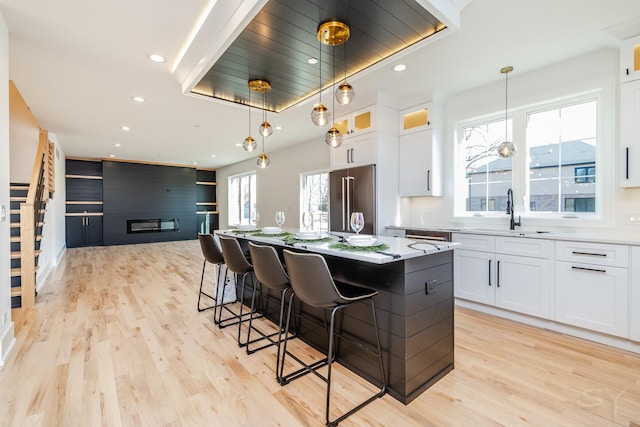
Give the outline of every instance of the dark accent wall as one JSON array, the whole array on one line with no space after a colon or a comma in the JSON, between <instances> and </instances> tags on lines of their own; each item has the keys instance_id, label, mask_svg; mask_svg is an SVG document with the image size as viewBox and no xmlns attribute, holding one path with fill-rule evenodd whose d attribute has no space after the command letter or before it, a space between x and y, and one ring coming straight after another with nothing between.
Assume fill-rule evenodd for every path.
<instances>
[{"instance_id":1,"label":"dark accent wall","mask_svg":"<svg viewBox=\"0 0 640 427\"><path fill-rule=\"evenodd\" d=\"M103 161L103 208L104 212L103 237L104 245L113 245L195 239L197 235L196 218L196 170L192 168L107 161ZM127 220L144 219L165 219L179 219L180 230L144 233L127 234Z\"/></svg>"}]
</instances>

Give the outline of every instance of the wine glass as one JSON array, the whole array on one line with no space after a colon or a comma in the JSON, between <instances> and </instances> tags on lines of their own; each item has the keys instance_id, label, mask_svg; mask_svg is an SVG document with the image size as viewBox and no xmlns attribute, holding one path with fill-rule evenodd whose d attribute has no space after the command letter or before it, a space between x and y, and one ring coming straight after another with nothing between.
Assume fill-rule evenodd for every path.
<instances>
[{"instance_id":1,"label":"wine glass","mask_svg":"<svg viewBox=\"0 0 640 427\"><path fill-rule=\"evenodd\" d=\"M350 225L353 230L357 235L364 227L364 216L362 212L352 212L350 219Z\"/></svg>"},{"instance_id":2,"label":"wine glass","mask_svg":"<svg viewBox=\"0 0 640 427\"><path fill-rule=\"evenodd\" d=\"M275 221L278 226L278 227L282 227L285 221L285 215L283 211L277 211L275 215Z\"/></svg>"},{"instance_id":3,"label":"wine glass","mask_svg":"<svg viewBox=\"0 0 640 427\"><path fill-rule=\"evenodd\" d=\"M302 221L303 225L307 231L313 226L313 216L312 212L304 212L302 216Z\"/></svg>"},{"instance_id":4,"label":"wine glass","mask_svg":"<svg viewBox=\"0 0 640 427\"><path fill-rule=\"evenodd\" d=\"M251 220L252 225L257 226L258 222L259 222L260 216L259 211L255 210L252 213L250 222Z\"/></svg>"}]
</instances>

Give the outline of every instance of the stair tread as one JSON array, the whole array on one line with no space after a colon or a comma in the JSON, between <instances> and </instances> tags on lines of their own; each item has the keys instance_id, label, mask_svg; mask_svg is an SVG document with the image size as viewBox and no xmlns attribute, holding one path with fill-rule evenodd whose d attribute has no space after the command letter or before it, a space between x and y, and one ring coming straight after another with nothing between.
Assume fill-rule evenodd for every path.
<instances>
[{"instance_id":1,"label":"stair tread","mask_svg":"<svg viewBox=\"0 0 640 427\"><path fill-rule=\"evenodd\" d=\"M19 242L21 241L20 236L11 236L10 238L10 242L14 243L15 242Z\"/></svg>"},{"instance_id":2,"label":"stair tread","mask_svg":"<svg viewBox=\"0 0 640 427\"><path fill-rule=\"evenodd\" d=\"M10 201L26 201L27 199L27 197L25 196L10 196Z\"/></svg>"},{"instance_id":3,"label":"stair tread","mask_svg":"<svg viewBox=\"0 0 640 427\"><path fill-rule=\"evenodd\" d=\"M11 277L16 277L21 276L21 268L11 268Z\"/></svg>"},{"instance_id":4,"label":"stair tread","mask_svg":"<svg viewBox=\"0 0 640 427\"><path fill-rule=\"evenodd\" d=\"M21 286L16 286L18 287L12 287L11 290L11 297L20 296L21 296Z\"/></svg>"},{"instance_id":5,"label":"stair tread","mask_svg":"<svg viewBox=\"0 0 640 427\"><path fill-rule=\"evenodd\" d=\"M19 251L12 251L11 254L10 258L13 259L20 259L21 257L21 252ZM42 252L41 248L36 250L34 250L34 256L39 256Z\"/></svg>"}]
</instances>

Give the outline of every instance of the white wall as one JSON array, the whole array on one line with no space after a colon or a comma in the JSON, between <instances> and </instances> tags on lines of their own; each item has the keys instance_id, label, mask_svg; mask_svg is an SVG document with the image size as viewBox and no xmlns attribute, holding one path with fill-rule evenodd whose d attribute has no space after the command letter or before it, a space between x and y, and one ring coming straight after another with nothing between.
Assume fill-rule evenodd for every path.
<instances>
[{"instance_id":1,"label":"white wall","mask_svg":"<svg viewBox=\"0 0 640 427\"><path fill-rule=\"evenodd\" d=\"M606 150L605 155L598 164L605 178L603 195L606 199L604 219L596 222L556 225L556 229L569 227L575 231L585 230L594 231L614 230L623 233L640 233L640 227L626 224L625 211L640 211L640 189L623 189L618 187L618 105L618 84L619 54L617 49L604 49L542 68L519 76L517 64L513 64L515 69L509 77L509 108L516 108L548 100L553 97L565 96L595 85L603 87L604 96L602 106L606 109L604 113L605 119L601 125L604 131L598 144ZM425 226L454 225L485 226L489 225L508 226L506 214L502 223L483 218L454 219L454 180L455 124L461 120L496 113L504 110L504 81L501 77L500 82L451 96L445 104L444 177L444 196L440 198L419 197L401 200L403 225ZM524 226L542 226L540 220L522 218Z\"/></svg>"},{"instance_id":2,"label":"white wall","mask_svg":"<svg viewBox=\"0 0 640 427\"><path fill-rule=\"evenodd\" d=\"M10 239L9 196L9 185L10 181L9 168L9 94L8 86L9 82L9 35L7 26L0 12L0 204L7 210L7 216L5 220L0 221L0 334L0 365L1 367L14 341L13 323L11 319L10 284L10 247L8 243Z\"/></svg>"},{"instance_id":3,"label":"white wall","mask_svg":"<svg viewBox=\"0 0 640 427\"><path fill-rule=\"evenodd\" d=\"M305 142L279 151L269 152L267 138L266 143L266 153L272 162L267 169L260 169L256 164L256 159L260 153L256 152L252 159L232 165L217 169L216 174L219 217L219 227L223 229L229 227L227 211L228 201L228 183L227 178L232 175L256 171L257 201L257 207L260 214L260 226L266 226L275 225L274 217L277 210L284 210L286 218L285 227L298 227L300 215L299 202L300 174L310 172L328 170L329 166L329 148L322 139Z\"/></svg>"},{"instance_id":4,"label":"white wall","mask_svg":"<svg viewBox=\"0 0 640 427\"><path fill-rule=\"evenodd\" d=\"M49 133L49 140L55 144L55 186L56 190L53 196L46 205L45 223L43 229L43 237L41 245L42 252L39 257L38 264L38 271L36 281L36 287L38 292L54 266L58 265L66 248L65 223L65 156L55 134Z\"/></svg>"}]
</instances>

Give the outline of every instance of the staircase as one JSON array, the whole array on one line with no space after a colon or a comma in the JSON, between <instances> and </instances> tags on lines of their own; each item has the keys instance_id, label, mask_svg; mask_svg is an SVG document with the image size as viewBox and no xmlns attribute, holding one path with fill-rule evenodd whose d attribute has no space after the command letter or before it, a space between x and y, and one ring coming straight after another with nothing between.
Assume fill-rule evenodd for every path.
<instances>
[{"instance_id":1,"label":"staircase","mask_svg":"<svg viewBox=\"0 0 640 427\"><path fill-rule=\"evenodd\" d=\"M10 183L10 207L11 235L10 239L11 251L11 308L17 308L22 306L22 279L21 256L20 206L20 204L26 202L29 185L21 183ZM38 259L40 252L40 246L42 238L42 230L44 223L44 216L45 212L44 201L38 216L35 232L35 244L34 257L35 271L37 271Z\"/></svg>"}]
</instances>

